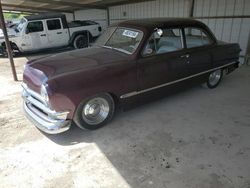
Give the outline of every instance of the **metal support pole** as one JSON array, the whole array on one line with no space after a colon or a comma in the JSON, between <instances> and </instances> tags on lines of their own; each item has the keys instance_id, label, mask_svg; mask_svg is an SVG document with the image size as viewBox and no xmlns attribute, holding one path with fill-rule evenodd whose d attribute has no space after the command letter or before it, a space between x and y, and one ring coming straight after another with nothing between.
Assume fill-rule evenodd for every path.
<instances>
[{"instance_id":1,"label":"metal support pole","mask_svg":"<svg viewBox=\"0 0 250 188\"><path fill-rule=\"evenodd\" d=\"M1 0L0 1L0 24L2 27L3 35L4 33L5 43L9 59L11 66L13 77L14 81L18 81L16 72L14 63L12 51L10 43L8 36L6 27L4 18L2 9L2 5Z\"/></svg>"},{"instance_id":2,"label":"metal support pole","mask_svg":"<svg viewBox=\"0 0 250 188\"><path fill-rule=\"evenodd\" d=\"M245 56L245 63L250 66L250 30L249 32L248 39L248 43Z\"/></svg>"},{"instance_id":3,"label":"metal support pole","mask_svg":"<svg viewBox=\"0 0 250 188\"><path fill-rule=\"evenodd\" d=\"M75 10L73 13L73 21L77 20L76 19Z\"/></svg>"},{"instance_id":4,"label":"metal support pole","mask_svg":"<svg viewBox=\"0 0 250 188\"><path fill-rule=\"evenodd\" d=\"M89 47L90 40L89 36L90 38L89 33L87 30L87 34L88 46Z\"/></svg>"},{"instance_id":5,"label":"metal support pole","mask_svg":"<svg viewBox=\"0 0 250 188\"><path fill-rule=\"evenodd\" d=\"M191 19L194 15L194 6L195 0L190 0L190 8L189 17L191 17Z\"/></svg>"},{"instance_id":6,"label":"metal support pole","mask_svg":"<svg viewBox=\"0 0 250 188\"><path fill-rule=\"evenodd\" d=\"M110 14L109 7L107 7L107 25L110 26Z\"/></svg>"}]
</instances>

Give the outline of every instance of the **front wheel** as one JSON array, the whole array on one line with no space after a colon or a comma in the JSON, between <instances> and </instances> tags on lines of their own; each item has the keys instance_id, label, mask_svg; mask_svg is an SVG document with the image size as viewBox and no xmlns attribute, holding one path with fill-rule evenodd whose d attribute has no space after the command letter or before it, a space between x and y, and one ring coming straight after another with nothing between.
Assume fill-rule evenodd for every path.
<instances>
[{"instance_id":1,"label":"front wheel","mask_svg":"<svg viewBox=\"0 0 250 188\"><path fill-rule=\"evenodd\" d=\"M114 113L115 109L115 104L113 99L111 95L107 94L100 94L83 101L79 106L75 114L74 121L79 128L93 130L100 128L113 118Z\"/></svg>"},{"instance_id":2,"label":"front wheel","mask_svg":"<svg viewBox=\"0 0 250 188\"><path fill-rule=\"evenodd\" d=\"M204 85L204 86L209 88L212 89L217 87L221 81L223 76L223 70L221 69L217 69L219 70L216 70L210 73L210 75L208 77L207 81Z\"/></svg>"}]
</instances>

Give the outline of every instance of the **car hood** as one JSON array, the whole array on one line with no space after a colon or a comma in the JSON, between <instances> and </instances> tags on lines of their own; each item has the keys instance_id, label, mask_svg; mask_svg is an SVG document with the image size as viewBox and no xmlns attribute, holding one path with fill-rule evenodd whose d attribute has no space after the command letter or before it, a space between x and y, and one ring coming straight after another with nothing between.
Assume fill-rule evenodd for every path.
<instances>
[{"instance_id":1,"label":"car hood","mask_svg":"<svg viewBox=\"0 0 250 188\"><path fill-rule=\"evenodd\" d=\"M18 34L15 30L11 28L7 28L7 32L9 37L17 37L18 35ZM2 29L0 29L0 39L4 39L4 35Z\"/></svg>"},{"instance_id":2,"label":"car hood","mask_svg":"<svg viewBox=\"0 0 250 188\"><path fill-rule=\"evenodd\" d=\"M129 55L113 50L102 47L93 47L77 50L71 51L58 54L35 60L27 63L27 66L33 69L36 69L44 73L47 77L49 79L55 76L59 76L63 74L69 74L75 71L77 72L83 70L91 69L95 67L120 61L127 60Z\"/></svg>"}]
</instances>

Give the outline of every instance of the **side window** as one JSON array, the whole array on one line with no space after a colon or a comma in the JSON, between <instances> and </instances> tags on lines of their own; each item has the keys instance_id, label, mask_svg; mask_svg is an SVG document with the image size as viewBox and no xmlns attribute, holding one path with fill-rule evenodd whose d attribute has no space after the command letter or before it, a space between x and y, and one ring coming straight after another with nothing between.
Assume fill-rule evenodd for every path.
<instances>
[{"instance_id":1,"label":"side window","mask_svg":"<svg viewBox=\"0 0 250 188\"><path fill-rule=\"evenodd\" d=\"M160 35L159 34L158 30L153 33L149 39L144 49L143 54L146 55L150 55L159 54L176 51L180 50L183 48L182 45L181 30L179 29L163 29Z\"/></svg>"},{"instance_id":2,"label":"side window","mask_svg":"<svg viewBox=\"0 0 250 188\"><path fill-rule=\"evenodd\" d=\"M61 29L61 24L59 19L55 19L51 20L47 20L47 24L48 30L56 30Z\"/></svg>"},{"instance_id":3,"label":"side window","mask_svg":"<svg viewBox=\"0 0 250 188\"><path fill-rule=\"evenodd\" d=\"M212 43L212 41L206 33L200 29L196 28L185 28L185 32L187 48L191 48L196 47L208 45Z\"/></svg>"},{"instance_id":4,"label":"side window","mask_svg":"<svg viewBox=\"0 0 250 188\"><path fill-rule=\"evenodd\" d=\"M27 26L27 30L29 33L38 32L42 32L44 30L43 26L43 22L41 21L36 21L34 22L29 22Z\"/></svg>"}]
</instances>

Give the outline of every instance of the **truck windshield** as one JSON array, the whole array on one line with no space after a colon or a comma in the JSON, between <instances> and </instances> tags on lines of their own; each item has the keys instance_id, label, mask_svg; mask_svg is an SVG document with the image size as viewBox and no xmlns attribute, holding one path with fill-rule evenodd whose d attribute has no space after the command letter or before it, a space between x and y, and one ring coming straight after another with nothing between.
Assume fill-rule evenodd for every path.
<instances>
[{"instance_id":1,"label":"truck windshield","mask_svg":"<svg viewBox=\"0 0 250 188\"><path fill-rule=\"evenodd\" d=\"M26 20L25 19L21 19L21 20L17 26L16 29L17 32L23 31L21 30L23 29L26 22Z\"/></svg>"},{"instance_id":2,"label":"truck windshield","mask_svg":"<svg viewBox=\"0 0 250 188\"><path fill-rule=\"evenodd\" d=\"M123 53L130 54L134 53L138 47L141 41L143 36L143 32L138 30L127 28L120 28L110 27L96 43L96 45L97 45L123 52Z\"/></svg>"}]
</instances>

